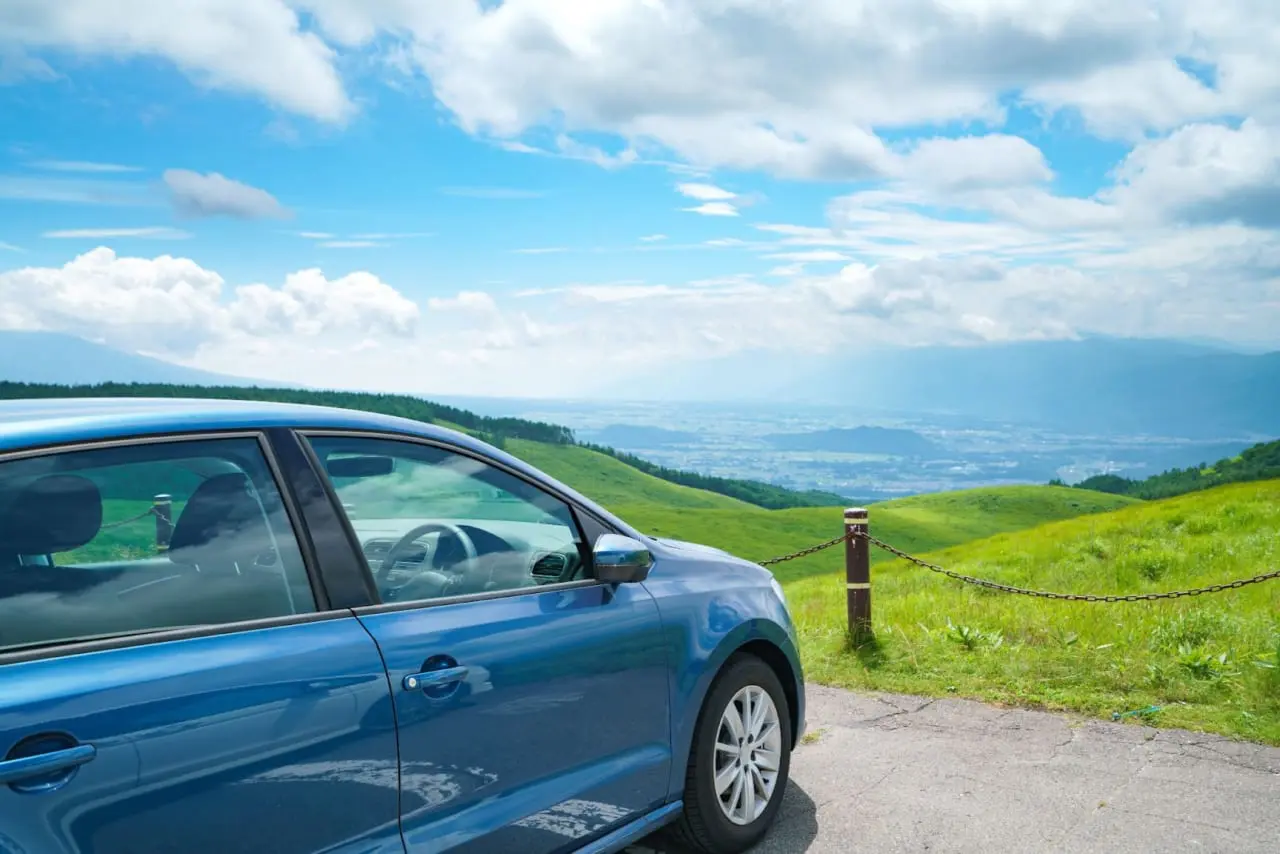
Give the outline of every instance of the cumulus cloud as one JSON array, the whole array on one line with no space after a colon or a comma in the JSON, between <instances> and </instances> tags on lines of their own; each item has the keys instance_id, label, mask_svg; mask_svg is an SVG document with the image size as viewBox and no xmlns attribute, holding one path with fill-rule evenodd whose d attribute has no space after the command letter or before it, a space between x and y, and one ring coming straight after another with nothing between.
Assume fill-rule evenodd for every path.
<instances>
[{"instance_id":1,"label":"cumulus cloud","mask_svg":"<svg viewBox=\"0 0 1280 854\"><path fill-rule=\"evenodd\" d=\"M292 273L279 288L258 283L239 286L228 295L224 278L190 259L164 255L152 258L118 256L112 249L101 247L78 256L61 267L27 267L0 273L0 327L64 331L101 340L130 350L143 349L184 358L203 346L231 338L287 335L310 339L333 334L335 342L365 335L403 336L411 334L419 314L418 306L369 273L355 273L329 281L318 269Z\"/></svg>"},{"instance_id":2,"label":"cumulus cloud","mask_svg":"<svg viewBox=\"0 0 1280 854\"><path fill-rule=\"evenodd\" d=\"M159 58L171 62L197 84L211 88L255 95L281 108L329 122L343 122L355 110L336 71L334 51L316 34L303 30L295 11L282 0L129 0L105 5L98 0L8 0L0 6L0 43L23 44L28 50L55 49L92 55Z\"/></svg>"},{"instance_id":3,"label":"cumulus cloud","mask_svg":"<svg viewBox=\"0 0 1280 854\"><path fill-rule=\"evenodd\" d=\"M225 177L218 173L203 174L183 169L167 169L162 176L169 191L172 205L179 215L194 218L225 216L243 219L286 218L291 214L272 195L263 190Z\"/></svg>"}]
</instances>

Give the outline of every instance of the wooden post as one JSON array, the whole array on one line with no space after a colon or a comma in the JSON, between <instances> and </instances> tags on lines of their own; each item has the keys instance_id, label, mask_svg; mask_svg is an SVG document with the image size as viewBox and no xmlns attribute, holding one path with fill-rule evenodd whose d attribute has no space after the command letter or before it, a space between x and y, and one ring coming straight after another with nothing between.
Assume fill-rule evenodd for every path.
<instances>
[{"instance_id":1,"label":"wooden post","mask_svg":"<svg viewBox=\"0 0 1280 854\"><path fill-rule=\"evenodd\" d=\"M172 520L172 502L170 494L156 494L153 499L153 514L155 518L155 541L158 552L168 550L173 529Z\"/></svg>"},{"instance_id":2,"label":"wooden post","mask_svg":"<svg viewBox=\"0 0 1280 854\"><path fill-rule=\"evenodd\" d=\"M871 635L870 547L868 542L860 536L850 536L845 545L848 628L851 641L857 643ZM845 535L869 533L868 510L860 508L851 508L844 512Z\"/></svg>"}]
</instances>

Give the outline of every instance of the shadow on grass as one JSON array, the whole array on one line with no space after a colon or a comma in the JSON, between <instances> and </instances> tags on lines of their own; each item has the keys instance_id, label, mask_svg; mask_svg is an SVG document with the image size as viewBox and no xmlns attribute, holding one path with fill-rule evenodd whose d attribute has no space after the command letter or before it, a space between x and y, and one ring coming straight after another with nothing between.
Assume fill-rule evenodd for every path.
<instances>
[{"instance_id":1,"label":"shadow on grass","mask_svg":"<svg viewBox=\"0 0 1280 854\"><path fill-rule=\"evenodd\" d=\"M871 634L864 634L859 637L850 639L850 650L866 669L871 670L879 669L887 663L885 651L878 638Z\"/></svg>"},{"instance_id":2,"label":"shadow on grass","mask_svg":"<svg viewBox=\"0 0 1280 854\"><path fill-rule=\"evenodd\" d=\"M772 827L761 843L752 849L752 854L801 854L810 848L818 834L815 802L793 778L788 784L782 804ZM690 850L675 843L664 830L652 835L624 850L623 854L694 854Z\"/></svg>"}]
</instances>

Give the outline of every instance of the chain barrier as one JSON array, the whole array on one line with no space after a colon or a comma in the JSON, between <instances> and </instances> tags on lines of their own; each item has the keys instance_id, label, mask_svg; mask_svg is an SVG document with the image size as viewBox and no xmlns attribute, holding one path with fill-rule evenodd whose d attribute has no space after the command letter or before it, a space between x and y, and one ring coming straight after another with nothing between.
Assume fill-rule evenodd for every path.
<instances>
[{"instance_id":1,"label":"chain barrier","mask_svg":"<svg viewBox=\"0 0 1280 854\"><path fill-rule=\"evenodd\" d=\"M155 508L150 508L142 513L126 519L114 521L110 523L105 523L100 526L100 530L105 530L123 526L132 523L139 521L155 514Z\"/></svg>"},{"instance_id":2,"label":"chain barrier","mask_svg":"<svg viewBox=\"0 0 1280 854\"><path fill-rule=\"evenodd\" d=\"M1280 569L1259 574L1252 577L1196 588L1152 593L1104 595L1051 592L1018 587L962 574L931 563L909 554L864 532L853 531L827 542L763 562L761 566L769 566L813 554L854 538L862 538L870 544L912 564L961 582L1000 592L1056 600L1112 603L1174 599L1241 588L1249 585L1280 578Z\"/></svg>"},{"instance_id":3,"label":"chain barrier","mask_svg":"<svg viewBox=\"0 0 1280 854\"><path fill-rule=\"evenodd\" d=\"M794 552L759 562L760 566L769 566L808 556L852 539L853 534L845 534L826 542Z\"/></svg>"}]
</instances>

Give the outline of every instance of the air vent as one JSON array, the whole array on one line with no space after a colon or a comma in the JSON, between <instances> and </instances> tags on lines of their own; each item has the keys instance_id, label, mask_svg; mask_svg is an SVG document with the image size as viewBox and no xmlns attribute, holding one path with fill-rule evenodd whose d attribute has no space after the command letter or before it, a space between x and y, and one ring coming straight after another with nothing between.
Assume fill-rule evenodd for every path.
<instances>
[{"instance_id":1,"label":"air vent","mask_svg":"<svg viewBox=\"0 0 1280 854\"><path fill-rule=\"evenodd\" d=\"M537 557L530 570L532 575L547 578L559 578L568 565L568 559L564 554L550 553Z\"/></svg>"}]
</instances>

